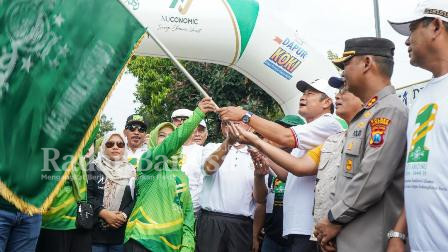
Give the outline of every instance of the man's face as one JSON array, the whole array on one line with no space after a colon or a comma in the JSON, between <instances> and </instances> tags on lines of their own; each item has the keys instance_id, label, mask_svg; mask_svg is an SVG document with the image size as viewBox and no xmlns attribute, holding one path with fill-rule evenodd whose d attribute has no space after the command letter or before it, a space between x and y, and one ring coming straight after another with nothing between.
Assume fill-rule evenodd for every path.
<instances>
[{"instance_id":1,"label":"man's face","mask_svg":"<svg viewBox=\"0 0 448 252\"><path fill-rule=\"evenodd\" d=\"M336 103L335 101L336 109L336 114L340 117L344 119L353 117L362 107L362 101L356 96L352 93L347 90L347 86L344 86L339 92L336 96Z\"/></svg>"},{"instance_id":2,"label":"man's face","mask_svg":"<svg viewBox=\"0 0 448 252\"><path fill-rule=\"evenodd\" d=\"M428 50L428 46L431 42L431 29L432 23L425 27L422 20L418 20L411 23L409 27L410 27L411 34L408 38L405 43L408 47L408 51L410 59L410 64L419 67L423 67L425 63L426 57Z\"/></svg>"},{"instance_id":3,"label":"man's face","mask_svg":"<svg viewBox=\"0 0 448 252\"><path fill-rule=\"evenodd\" d=\"M300 99L299 114L303 116L304 118L308 120L312 118L314 118L322 113L324 109L325 105L325 100L326 99L322 100L322 95L324 94L316 90L308 89L303 93L303 94Z\"/></svg>"},{"instance_id":4,"label":"man's face","mask_svg":"<svg viewBox=\"0 0 448 252\"><path fill-rule=\"evenodd\" d=\"M206 128L201 125L199 125L195 130L192 135L188 141L188 142L192 142L197 144L200 145L204 145L205 142L208 136L208 132Z\"/></svg>"},{"instance_id":5,"label":"man's face","mask_svg":"<svg viewBox=\"0 0 448 252\"><path fill-rule=\"evenodd\" d=\"M342 75L345 79L345 85L347 85L347 90L352 93L352 94L357 95L361 94L363 92L362 77L363 70L362 57L360 56L355 56L350 59L344 63L344 70L342 74Z\"/></svg>"},{"instance_id":6,"label":"man's face","mask_svg":"<svg viewBox=\"0 0 448 252\"><path fill-rule=\"evenodd\" d=\"M128 145L131 148L140 148L143 144L145 140L146 134L146 127L138 123L131 123L125 127L124 133L127 139Z\"/></svg>"},{"instance_id":7,"label":"man's face","mask_svg":"<svg viewBox=\"0 0 448 252\"><path fill-rule=\"evenodd\" d=\"M189 117L185 117L181 116L183 117L176 117L172 118L172 123L177 127L178 127L183 124L183 122L187 120L188 118Z\"/></svg>"}]
</instances>

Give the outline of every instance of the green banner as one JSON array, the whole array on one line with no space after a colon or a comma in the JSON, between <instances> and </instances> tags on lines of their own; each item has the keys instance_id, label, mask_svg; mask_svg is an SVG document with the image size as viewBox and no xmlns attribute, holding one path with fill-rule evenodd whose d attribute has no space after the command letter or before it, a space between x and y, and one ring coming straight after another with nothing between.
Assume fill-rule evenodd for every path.
<instances>
[{"instance_id":1,"label":"green banner","mask_svg":"<svg viewBox=\"0 0 448 252\"><path fill-rule=\"evenodd\" d=\"M76 161L98 121L98 115L108 94L121 73L135 46L146 30L138 22L117 0L80 0L74 1L52 0L2 0L0 4L0 113L0 195L25 213L38 213L48 207L58 191L63 185L65 176Z\"/></svg>"}]
</instances>

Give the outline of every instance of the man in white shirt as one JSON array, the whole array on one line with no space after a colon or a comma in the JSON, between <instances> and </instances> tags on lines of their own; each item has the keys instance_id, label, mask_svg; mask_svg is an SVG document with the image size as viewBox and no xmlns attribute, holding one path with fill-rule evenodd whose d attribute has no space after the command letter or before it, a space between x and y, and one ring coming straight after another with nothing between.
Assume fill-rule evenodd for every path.
<instances>
[{"instance_id":1,"label":"man in white shirt","mask_svg":"<svg viewBox=\"0 0 448 252\"><path fill-rule=\"evenodd\" d=\"M123 132L127 139L127 154L128 160L133 166L137 168L138 161L143 154L148 150L146 145L144 144L146 137L147 128L147 124L144 120L143 116L137 114L133 114L127 118L125 128Z\"/></svg>"},{"instance_id":2,"label":"man in white shirt","mask_svg":"<svg viewBox=\"0 0 448 252\"><path fill-rule=\"evenodd\" d=\"M264 137L284 146L296 148L291 154L297 157L303 156L307 151L323 143L326 138L343 130L342 126L332 113L334 112L334 97L338 90L329 86L326 80L319 79L310 83L303 81L299 81L296 86L303 94L300 101L299 113L308 123L290 128L285 128L277 123L266 120L240 108L234 107L226 107L218 110L222 120L239 121L243 121ZM309 240L313 229L313 219L312 215L314 195L315 176L298 177L288 173L284 197L283 209L284 213L283 226L283 235L288 237L292 241L289 250L292 251L316 251L316 243Z\"/></svg>"},{"instance_id":3,"label":"man in white shirt","mask_svg":"<svg viewBox=\"0 0 448 252\"><path fill-rule=\"evenodd\" d=\"M253 196L254 178L254 169L252 161L246 145L236 143L235 138L229 137L227 125L224 121L221 126L224 136L227 136L222 144L208 144L203 150L204 164L203 171L205 175L200 199L202 210L197 225L197 251L201 252L204 251L210 252L221 251L250 251L252 244L252 234L253 224L252 220L255 204ZM249 126L243 124L244 130L249 130Z\"/></svg>"},{"instance_id":4,"label":"man in white shirt","mask_svg":"<svg viewBox=\"0 0 448 252\"><path fill-rule=\"evenodd\" d=\"M428 0L420 3L410 17L397 21L389 21L393 28L402 35L408 36L407 43L411 65L430 71L434 77L421 92L410 109L407 131L407 153L405 179L405 208L394 228L388 233L389 239L389 250L404 251L405 245L404 241L406 230L409 235L409 243L412 251L448 251L448 172L446 163L448 150L448 106L446 96L448 89L448 0Z\"/></svg>"}]
</instances>

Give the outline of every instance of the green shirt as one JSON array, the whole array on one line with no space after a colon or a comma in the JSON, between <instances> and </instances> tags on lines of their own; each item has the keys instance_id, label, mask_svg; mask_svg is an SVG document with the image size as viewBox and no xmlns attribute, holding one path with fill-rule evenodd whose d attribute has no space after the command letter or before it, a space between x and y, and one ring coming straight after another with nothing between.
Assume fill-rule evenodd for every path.
<instances>
[{"instance_id":1,"label":"green shirt","mask_svg":"<svg viewBox=\"0 0 448 252\"><path fill-rule=\"evenodd\" d=\"M137 198L133 211L130 216L126 227L125 242L132 238L151 251L174 251L193 252L195 248L194 233L194 214L191 197L189 190L188 177L180 169L180 167L167 167L169 162L161 161L160 156L169 158L176 153L190 136L199 123L205 116L203 112L197 108L191 117L165 139L160 145L147 151L141 158L136 184ZM163 165L165 168L159 168Z\"/></svg>"},{"instance_id":2,"label":"green shirt","mask_svg":"<svg viewBox=\"0 0 448 252\"><path fill-rule=\"evenodd\" d=\"M47 212L42 215L42 229L63 230L67 230L76 229L76 214L78 198L84 200L86 199L87 177L85 167L86 167L84 159L80 158L79 162L80 166L76 166L71 170L70 179L66 180L64 185L55 198Z\"/></svg>"}]
</instances>

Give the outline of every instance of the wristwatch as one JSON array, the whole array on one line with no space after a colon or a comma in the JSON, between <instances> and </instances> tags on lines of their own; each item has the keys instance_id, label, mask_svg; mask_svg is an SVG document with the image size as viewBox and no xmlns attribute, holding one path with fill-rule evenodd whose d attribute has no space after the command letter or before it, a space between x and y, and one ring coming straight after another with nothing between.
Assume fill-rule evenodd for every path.
<instances>
[{"instance_id":1,"label":"wristwatch","mask_svg":"<svg viewBox=\"0 0 448 252\"><path fill-rule=\"evenodd\" d=\"M242 117L242 122L246 124L248 124L250 120L251 116L252 118L253 113L249 111L245 112L247 113Z\"/></svg>"},{"instance_id":2,"label":"wristwatch","mask_svg":"<svg viewBox=\"0 0 448 252\"><path fill-rule=\"evenodd\" d=\"M389 239L394 238L398 238L404 241L405 243L406 241L406 235L402 233L392 230L390 230L389 232L388 230L387 237Z\"/></svg>"}]
</instances>

